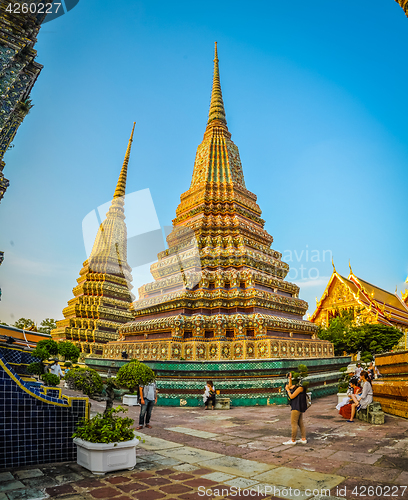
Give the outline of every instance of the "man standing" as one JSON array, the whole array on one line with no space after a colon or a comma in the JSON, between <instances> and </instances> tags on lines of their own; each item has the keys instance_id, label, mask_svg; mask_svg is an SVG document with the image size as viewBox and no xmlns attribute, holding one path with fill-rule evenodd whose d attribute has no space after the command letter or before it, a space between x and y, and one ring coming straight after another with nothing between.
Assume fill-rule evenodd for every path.
<instances>
[{"instance_id":1,"label":"man standing","mask_svg":"<svg viewBox=\"0 0 408 500\"><path fill-rule=\"evenodd\" d=\"M50 373L51 373L58 376L59 378L63 377L63 374L60 366L57 359L54 359L54 361L52 365L50 367Z\"/></svg>"},{"instance_id":2,"label":"man standing","mask_svg":"<svg viewBox=\"0 0 408 500\"><path fill-rule=\"evenodd\" d=\"M360 378L361 373L363 370L362 366L361 368L361 363L359 363L358 362L357 367L355 370L355 374L354 372L355 377Z\"/></svg>"},{"instance_id":3,"label":"man standing","mask_svg":"<svg viewBox=\"0 0 408 500\"><path fill-rule=\"evenodd\" d=\"M139 419L139 425L136 429L142 429L145 424L145 428L153 428L149 424L153 407L157 402L157 393L156 384L157 383L153 382L144 386L139 386L141 409Z\"/></svg>"}]
</instances>

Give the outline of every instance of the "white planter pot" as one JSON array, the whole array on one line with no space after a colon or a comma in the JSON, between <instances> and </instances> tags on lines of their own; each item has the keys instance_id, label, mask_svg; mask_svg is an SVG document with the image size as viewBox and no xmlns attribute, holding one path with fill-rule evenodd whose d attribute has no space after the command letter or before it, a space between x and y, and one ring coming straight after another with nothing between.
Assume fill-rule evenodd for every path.
<instances>
[{"instance_id":1,"label":"white planter pot","mask_svg":"<svg viewBox=\"0 0 408 500\"><path fill-rule=\"evenodd\" d=\"M89 470L96 475L104 475L105 473L123 469L132 470L136 464L136 447L139 441L135 438L131 440L117 443L92 443L75 437L74 442L77 446L77 463L83 467Z\"/></svg>"},{"instance_id":2,"label":"white planter pot","mask_svg":"<svg viewBox=\"0 0 408 500\"><path fill-rule=\"evenodd\" d=\"M350 397L345 393L337 393L338 400L338 404L342 403L344 399L348 399Z\"/></svg>"},{"instance_id":3,"label":"white planter pot","mask_svg":"<svg viewBox=\"0 0 408 500\"><path fill-rule=\"evenodd\" d=\"M122 402L124 405L131 406L135 406L140 405L138 402L138 396L136 395L123 395Z\"/></svg>"}]
</instances>

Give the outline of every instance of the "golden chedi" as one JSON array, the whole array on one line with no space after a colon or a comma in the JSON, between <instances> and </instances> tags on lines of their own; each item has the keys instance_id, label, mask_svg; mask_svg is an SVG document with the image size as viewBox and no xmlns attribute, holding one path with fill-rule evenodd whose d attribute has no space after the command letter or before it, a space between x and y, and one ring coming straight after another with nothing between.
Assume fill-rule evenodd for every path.
<instances>
[{"instance_id":1,"label":"golden chedi","mask_svg":"<svg viewBox=\"0 0 408 500\"><path fill-rule=\"evenodd\" d=\"M73 290L74 296L63 311L64 319L57 322L57 327L51 333L53 340L69 340L80 346L83 352L102 353L103 344L107 342L118 338L118 327L135 318L130 308L135 297L131 292L132 284L131 269L127 262L127 231L124 210L127 171L134 131L134 124L121 170L111 205L105 219L100 226L90 256L84 263L77 280L78 284Z\"/></svg>"},{"instance_id":2,"label":"golden chedi","mask_svg":"<svg viewBox=\"0 0 408 500\"><path fill-rule=\"evenodd\" d=\"M202 143L198 146L190 189L183 194L173 222L173 229L167 238L169 249L158 254L158 261L150 267L155 281L139 288L139 299L133 304L135 319L120 328L121 340L104 345L104 357L119 357L124 349L130 357L147 360L234 360L279 357L320 357L333 355L332 344L316 338L317 326L302 319L309 305L298 298L299 286L284 280L290 268L281 258L281 253L271 248L272 236L265 230L256 196L246 188L239 152L228 129L220 82L219 65L216 45L211 100L208 120Z\"/></svg>"}]
</instances>

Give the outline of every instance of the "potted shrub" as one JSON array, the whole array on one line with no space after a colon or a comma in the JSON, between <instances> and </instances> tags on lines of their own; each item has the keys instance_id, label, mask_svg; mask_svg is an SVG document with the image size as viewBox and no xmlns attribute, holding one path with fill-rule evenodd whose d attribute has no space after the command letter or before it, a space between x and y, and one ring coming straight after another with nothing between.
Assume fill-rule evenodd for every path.
<instances>
[{"instance_id":1,"label":"potted shrub","mask_svg":"<svg viewBox=\"0 0 408 500\"><path fill-rule=\"evenodd\" d=\"M92 397L97 394L100 394L103 388L103 384L101 376L97 372L91 368L75 367L68 371L68 372L65 376L65 380L69 388L72 389L82 391L86 396Z\"/></svg>"},{"instance_id":2,"label":"potted shrub","mask_svg":"<svg viewBox=\"0 0 408 500\"><path fill-rule=\"evenodd\" d=\"M131 470L136 466L136 447L141 437L135 436L134 431L131 427L134 421L128 417L120 417L116 413L128 411L119 406L116 409L112 408L106 410L104 414L98 414L89 419L85 419L81 422L73 435L75 443L77 447L77 463L83 467L89 470L96 475L103 475L106 473L124 469Z\"/></svg>"},{"instance_id":3,"label":"potted shrub","mask_svg":"<svg viewBox=\"0 0 408 500\"><path fill-rule=\"evenodd\" d=\"M123 404L130 406L138 405L139 389L139 385L144 385L153 382L155 378L155 374L153 370L143 363L142 363L137 360L132 360L124 365L119 369L115 380L117 384L126 388L129 392L123 396Z\"/></svg>"}]
</instances>

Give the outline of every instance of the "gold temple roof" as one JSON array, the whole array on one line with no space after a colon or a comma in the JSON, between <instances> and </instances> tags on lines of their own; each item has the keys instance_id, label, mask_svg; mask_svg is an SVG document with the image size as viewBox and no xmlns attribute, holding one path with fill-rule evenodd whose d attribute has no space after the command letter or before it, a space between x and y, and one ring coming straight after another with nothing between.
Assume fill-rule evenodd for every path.
<instances>
[{"instance_id":1,"label":"gold temple roof","mask_svg":"<svg viewBox=\"0 0 408 500\"><path fill-rule=\"evenodd\" d=\"M325 304L326 299L330 296L332 288L337 279L351 292L354 303L358 303L361 307L376 317L376 320L381 323L395 326L395 324L402 325L408 325L408 307L397 295L382 289L358 277L351 271L347 279L341 275L334 269L333 273L323 294L310 320L315 321L321 311L327 308L333 309L334 304ZM338 304L344 306L353 304Z\"/></svg>"}]
</instances>

